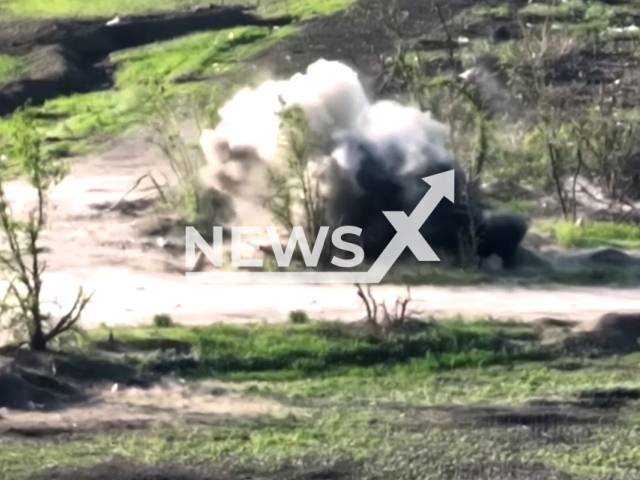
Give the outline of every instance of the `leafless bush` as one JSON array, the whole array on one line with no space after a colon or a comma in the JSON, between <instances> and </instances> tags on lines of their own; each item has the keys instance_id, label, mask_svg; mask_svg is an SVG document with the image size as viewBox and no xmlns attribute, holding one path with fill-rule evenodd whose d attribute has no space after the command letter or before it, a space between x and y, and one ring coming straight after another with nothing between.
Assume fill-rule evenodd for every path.
<instances>
[{"instance_id":1,"label":"leafless bush","mask_svg":"<svg viewBox=\"0 0 640 480\"><path fill-rule=\"evenodd\" d=\"M196 104L196 98L190 102L183 100L180 106L174 104L161 86L150 86L146 103L152 114L150 125L152 132L151 142L159 148L168 162L175 181L165 177L162 182L151 173L146 175L153 184L162 202L158 206L161 213L177 214L187 223L194 226L203 234L210 235L211 227L229 218L230 207L227 199L217 190L203 181L201 171L206 163L203 150L198 145L190 143L182 131L186 114L195 119L196 127L200 131L202 118L204 114Z\"/></svg>"},{"instance_id":2,"label":"leafless bush","mask_svg":"<svg viewBox=\"0 0 640 480\"><path fill-rule=\"evenodd\" d=\"M410 286L406 285L407 295L404 297L397 297L392 312L387 308L386 301L380 303L376 300L371 292L371 286L367 284L366 294L361 285L356 283L357 293L358 297L363 301L367 313L366 322L372 325L385 327L392 326L400 326L404 324L407 319L422 313L418 311L409 309L408 306L413 300L411 296Z\"/></svg>"},{"instance_id":3,"label":"leafless bush","mask_svg":"<svg viewBox=\"0 0 640 480\"><path fill-rule=\"evenodd\" d=\"M83 311L90 300L92 295L86 295L82 287L79 288L73 305L67 312L57 318L45 311L42 297L43 275L46 269L46 264L41 257L40 235L46 226L46 210L49 190L63 178L66 172L64 164L53 161L43 155L40 137L30 110L22 110L15 114L11 125L9 154L12 161L19 163L21 172L25 174L37 194L37 205L26 221L17 219L13 213L6 196L2 179L6 177L5 164L0 165L0 224L8 246L0 254L0 264L6 276L8 286L0 305L0 318L3 327L8 328L16 339L25 341L34 350L41 351L46 350L49 343L64 334L77 329L77 324Z\"/></svg>"}]
</instances>

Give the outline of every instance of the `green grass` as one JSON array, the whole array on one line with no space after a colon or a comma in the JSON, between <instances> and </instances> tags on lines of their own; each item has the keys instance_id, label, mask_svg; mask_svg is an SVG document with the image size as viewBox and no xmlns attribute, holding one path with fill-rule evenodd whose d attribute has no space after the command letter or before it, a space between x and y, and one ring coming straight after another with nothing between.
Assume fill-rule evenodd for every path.
<instances>
[{"instance_id":1,"label":"green grass","mask_svg":"<svg viewBox=\"0 0 640 480\"><path fill-rule=\"evenodd\" d=\"M342 375L346 372L368 371L369 367L384 368L390 364L405 364L417 358L424 372L501 363L527 358L544 358L546 354L542 351L513 349L499 337L491 326L452 321L434 326L426 326L413 334L379 336L362 330L321 323L247 327L217 326L188 330L182 328L140 329L134 331L118 330L114 332L117 339L135 344L154 336L181 340L189 343L197 352L199 368L183 374L199 378L213 375L224 380L259 380L300 379L315 375ZM94 335L106 336L106 331L98 331ZM527 339L527 331L517 333Z\"/></svg>"},{"instance_id":2,"label":"green grass","mask_svg":"<svg viewBox=\"0 0 640 480\"><path fill-rule=\"evenodd\" d=\"M305 455L321 459L362 458L368 461L368 475L357 478L370 479L375 471L407 479L445 479L447 468L492 463L539 464L586 476L570 478L601 478L603 474L637 473L640 462L640 451L635 440L636 428L595 427L593 434L570 430L543 433L556 442L548 441L524 430L520 434L497 427L464 430L435 428L428 424L387 412L344 409L336 411L327 411L309 416L292 416L283 419L255 422L237 426L210 428L176 427L138 434L108 435L97 439L82 439L60 442L5 442L0 453L0 472L6 480L18 479L20 475L33 470L34 465L89 465L101 459L118 458L145 464L156 464L164 462L188 462L199 463L225 459L237 463L247 461L276 464ZM563 441L563 437L583 437L583 443ZM522 476L512 478L555 478ZM403 425L420 427L412 430ZM619 475L605 478L624 478Z\"/></svg>"},{"instance_id":3,"label":"green grass","mask_svg":"<svg viewBox=\"0 0 640 480\"><path fill-rule=\"evenodd\" d=\"M139 0L135 1L119 0L95 0L88 2L81 0L0 0L0 10L13 16L42 18L83 16L90 17L142 14L154 11L168 11L181 9L204 3L197 0Z\"/></svg>"},{"instance_id":4,"label":"green grass","mask_svg":"<svg viewBox=\"0 0 640 480\"><path fill-rule=\"evenodd\" d=\"M58 119L41 122L42 134L70 140L48 148L55 156L83 153L93 148L95 143L126 132L160 114L149 107L148 85L152 82L162 85L167 95L178 102L181 98L184 104L195 92L198 96L215 97L220 85L200 83L176 84L176 80L211 78L239 70L248 58L259 53L296 32L296 27L284 27L273 31L259 27L241 27L221 31L197 33L173 40L114 53L111 59L116 66L116 89L61 97L51 100L38 110L47 115L54 114ZM71 15L84 15L103 16L142 13L151 10L169 10L193 5L196 1L163 0L156 2L129 2L126 6L118 1L81 2L69 0L43 2L35 0L20 2L0 0L0 7L15 16L56 17ZM258 13L274 16L287 14L300 18L331 14L350 5L350 0L334 0L323 2L308 0L275 0L259 3ZM0 79L19 76L21 65L14 59L0 56ZM10 122L10 118L0 120L0 135L3 128L3 123Z\"/></svg>"},{"instance_id":5,"label":"green grass","mask_svg":"<svg viewBox=\"0 0 640 480\"><path fill-rule=\"evenodd\" d=\"M424 362L417 360L387 369L370 371L354 371L347 375L319 378L312 380L296 380L275 383L263 382L251 382L251 393L297 399L322 399L337 402L362 402L379 404L398 403L424 407L453 404L458 405L483 404L521 404L531 399L570 400L579 392L596 388L608 389L619 388L640 388L640 376L633 368L640 358L636 355L623 362L576 360L577 369L573 371L562 371L562 361L542 363L523 363L462 368L446 371L435 371L424 368Z\"/></svg>"},{"instance_id":6,"label":"green grass","mask_svg":"<svg viewBox=\"0 0 640 480\"><path fill-rule=\"evenodd\" d=\"M617 424L559 426L552 421L532 428L506 428L498 424L457 426L447 423L445 411L491 404L517 410L528 400L571 401L580 393L591 389L640 388L639 354L598 359L574 358L568 355L533 362L513 350L492 366L472 361L473 352L495 352L496 339L538 344L537 334L530 326L514 323L499 324L489 321L467 322L443 322L424 337L424 331L408 330L374 340L361 329L320 323L300 325L218 326L195 329L182 327L130 329L114 329L116 340L133 344L154 338L186 341L198 349L200 363L213 362L205 373L211 378L232 380L246 388L246 395L276 397L292 408L277 415L253 419L222 420L197 426L180 423L134 432L110 432L97 436L76 436L32 441L0 438L0 477L15 480L38 468L56 465L88 465L115 458L150 464L162 462L199 463L217 461L273 465L305 459L334 460L342 458L366 460L365 472L357 478L374 479L373 473L410 480L448 478L449 469L497 463L505 468L510 464L545 467L551 471L540 477L521 475L517 479L552 478L551 469L579 475L575 480L634 477L640 470L640 449L636 440L640 425L640 411L635 403L622 409ZM430 352L406 358L398 352L420 339ZM296 359L318 359L320 370L296 367ZM456 365L433 362L434 357L468 359ZM89 331L91 342L106 338L107 330ZM389 344L395 345L397 358L389 358Z\"/></svg>"},{"instance_id":7,"label":"green grass","mask_svg":"<svg viewBox=\"0 0 640 480\"><path fill-rule=\"evenodd\" d=\"M4 54L0 54L0 83L10 81L19 78L23 70L23 66L21 61L14 57Z\"/></svg>"},{"instance_id":8,"label":"green grass","mask_svg":"<svg viewBox=\"0 0 640 480\"><path fill-rule=\"evenodd\" d=\"M182 77L211 76L227 72L238 65L238 63L294 33L294 29L288 26L271 33L268 28L254 27L243 27L224 31L199 33L168 41L116 53L110 58L117 66L116 82L119 88L144 84L150 81L172 82Z\"/></svg>"},{"instance_id":9,"label":"green grass","mask_svg":"<svg viewBox=\"0 0 640 480\"><path fill-rule=\"evenodd\" d=\"M147 14L151 12L168 12L178 10L185 10L198 5L206 5L211 3L203 0L138 0L134 2L126 0L96 0L89 2L81 0L0 0L0 12L17 17L46 18L75 17L101 17L119 15L134 15ZM282 15L290 15L301 19L305 19L319 15L328 15L344 9L351 4L352 0L268 0L264 1L252 0L244 1L224 0L215 3L219 5L239 5L256 7L259 14L271 16Z\"/></svg>"},{"instance_id":10,"label":"green grass","mask_svg":"<svg viewBox=\"0 0 640 480\"><path fill-rule=\"evenodd\" d=\"M510 16L509 8L506 4L493 7L474 7L464 12L463 15L468 18L479 17L486 17L494 19L508 19Z\"/></svg>"},{"instance_id":11,"label":"green grass","mask_svg":"<svg viewBox=\"0 0 640 480\"><path fill-rule=\"evenodd\" d=\"M565 2L559 2L553 5L547 5L535 3L530 4L520 10L519 13L524 14L531 18L549 19L559 21L569 21L580 22L584 20L588 7L584 1L580 0L569 0Z\"/></svg>"},{"instance_id":12,"label":"green grass","mask_svg":"<svg viewBox=\"0 0 640 480\"><path fill-rule=\"evenodd\" d=\"M568 352L541 346L540 331L527 324L486 320L468 321L449 319L430 326L383 335L373 334L362 328L325 323L241 326L218 325L204 328L171 327L167 328L115 328L113 333L116 340L144 352L150 339L176 340L191 345L200 368L176 372L187 378L212 378L245 384L253 394L288 396L292 398L319 398L340 401L408 402L414 405L429 405L513 402L520 403L530 398L569 399L578 392L594 388L640 388L640 373L634 367L640 359L640 354L604 359L573 358ZM109 331L104 328L90 332L90 345L107 338ZM151 367L157 359L153 355L143 364L145 369Z\"/></svg>"},{"instance_id":13,"label":"green grass","mask_svg":"<svg viewBox=\"0 0 640 480\"><path fill-rule=\"evenodd\" d=\"M167 98L186 100L194 95L214 98L219 85L214 84L192 83L179 85L172 82L178 78L202 75L212 77L235 70L245 60L295 32L294 28L286 27L270 33L267 28L253 27L246 27L215 32L199 33L171 41L125 51L113 55L113 60L117 67L116 79L117 89L74 95L52 99L36 110L48 115L54 115L57 119L41 121L40 126L44 135L62 138L73 138L75 141L56 146L63 154L86 152L95 140L102 140L125 132L163 113L154 109L157 105L149 100L156 94L156 85L163 85ZM12 122L10 118L0 122L0 134L3 128L2 123Z\"/></svg>"},{"instance_id":14,"label":"green grass","mask_svg":"<svg viewBox=\"0 0 640 480\"><path fill-rule=\"evenodd\" d=\"M289 15L301 20L305 20L314 17L331 15L347 8L353 4L355 0L326 0L322 1L316 0L270 0L265 2L259 2L257 11L262 14L269 17L284 15Z\"/></svg>"},{"instance_id":15,"label":"green grass","mask_svg":"<svg viewBox=\"0 0 640 480\"><path fill-rule=\"evenodd\" d=\"M535 228L541 232L550 235L557 240L560 245L566 248L584 248L611 247L625 249L640 249L640 226L607 222L589 222L581 226L566 222L554 222L552 223L544 223Z\"/></svg>"}]
</instances>

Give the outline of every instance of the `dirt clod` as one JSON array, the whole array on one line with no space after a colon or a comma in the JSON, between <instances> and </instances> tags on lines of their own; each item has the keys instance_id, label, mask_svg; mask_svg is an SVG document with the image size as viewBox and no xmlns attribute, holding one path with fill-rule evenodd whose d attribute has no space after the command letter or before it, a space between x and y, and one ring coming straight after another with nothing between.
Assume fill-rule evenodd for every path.
<instances>
[{"instance_id":1,"label":"dirt clod","mask_svg":"<svg viewBox=\"0 0 640 480\"><path fill-rule=\"evenodd\" d=\"M598 319L594 329L594 332L607 337L615 337L622 341L635 343L640 336L640 313L621 313L613 312L603 315Z\"/></svg>"}]
</instances>

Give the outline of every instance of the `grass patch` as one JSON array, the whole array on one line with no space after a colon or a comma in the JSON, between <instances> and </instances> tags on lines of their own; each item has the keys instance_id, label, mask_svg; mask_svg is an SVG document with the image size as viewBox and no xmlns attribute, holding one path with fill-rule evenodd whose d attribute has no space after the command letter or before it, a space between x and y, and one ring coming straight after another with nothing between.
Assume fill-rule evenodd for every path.
<instances>
[{"instance_id":1,"label":"grass patch","mask_svg":"<svg viewBox=\"0 0 640 480\"><path fill-rule=\"evenodd\" d=\"M177 328L122 330L114 330L115 338L130 345L144 344L151 336L190 343L198 358L198 367L181 373L194 377L214 377L226 380L291 380L322 376L361 375L367 371L379 373L395 364L405 364L416 360L424 372L513 362L517 360L546 358L547 353L531 347L513 347L500 330L486 324L448 321L434 324L423 324L414 332L382 335L361 327L348 327L331 323L291 324L280 326L254 326L248 327L220 326L192 329ZM511 331L509 336L532 340L534 334L529 331ZM94 332L94 338L105 340L107 331Z\"/></svg>"},{"instance_id":2,"label":"grass patch","mask_svg":"<svg viewBox=\"0 0 640 480\"><path fill-rule=\"evenodd\" d=\"M226 459L238 463L250 461L269 466L300 458L329 459L350 458L367 460L368 468L357 478L374 479L382 472L410 480L451 478L446 473L492 465L503 468L496 471L506 473L518 466L522 469L523 476L505 478L631 478L622 475L636 472L640 461L638 450L634 442L635 428L620 428L594 427L595 433L585 433L578 428L545 429L543 436L524 428L520 434L498 427L467 430L434 428L416 421L413 432L400 425L411 423L395 415L344 409L316 414L306 418L292 416L285 419L253 422L245 425L213 428L176 427L143 434L108 435L99 439L79 440L48 444L17 442L7 443L0 454L0 471L7 480L14 480L19 475L33 470L34 465L90 465L101 460L116 458L149 465L171 462L199 463ZM582 477L554 476L552 470L563 468L568 472L586 475ZM577 438L574 442L562 441L563 437ZM528 467L537 474L524 475ZM457 478L480 478L484 477L461 476ZM549 469L546 477L544 472L543 465ZM617 476L601 476L616 472ZM327 478L300 476L295 478ZM545 442L544 437L554 440Z\"/></svg>"},{"instance_id":3,"label":"grass patch","mask_svg":"<svg viewBox=\"0 0 640 480\"><path fill-rule=\"evenodd\" d=\"M322 1L314 0L271 0L264 2L259 2L257 6L257 11L267 17L287 15L303 20L309 19L313 17L331 15L347 8L353 4L354 0L326 0Z\"/></svg>"},{"instance_id":4,"label":"grass patch","mask_svg":"<svg viewBox=\"0 0 640 480\"><path fill-rule=\"evenodd\" d=\"M366 460L365 472L355 478L370 479L381 478L380 472L409 480L451 478L451 472L461 472L459 478L501 478L497 477L462 476L466 468L472 470L492 465L504 474L521 469L522 475L502 478L532 479L543 478L631 478L640 464L640 455L634 441L635 428L592 427L593 432L576 427L544 428L542 436L539 430L493 427L474 429L441 429L408 416L363 409L342 409L314 414L308 417L294 416L276 420L263 420L234 426L210 428L178 427L139 434L109 435L101 438L47 443L10 442L4 445L0 455L0 472L9 480L34 469L34 465L90 465L105 459L118 458L149 465L171 462L200 463L227 459L235 463L256 462L268 466L303 458L332 460L343 458ZM554 469L570 472L584 477L555 476ZM330 478L299 475L295 478Z\"/></svg>"},{"instance_id":5,"label":"grass patch","mask_svg":"<svg viewBox=\"0 0 640 480\"><path fill-rule=\"evenodd\" d=\"M625 249L640 249L640 226L625 224L619 224L611 222L590 222L580 226L567 222L554 222L539 225L535 228L542 233L550 235L562 246L566 248L586 248L611 247Z\"/></svg>"},{"instance_id":6,"label":"grass patch","mask_svg":"<svg viewBox=\"0 0 640 480\"><path fill-rule=\"evenodd\" d=\"M96 439L82 439L54 444L41 445L41 450L37 450L37 445L19 442L3 443L0 455L0 473L5 480L16 479L19 475L33 470L33 465L89 465L102 459L118 458L149 464L176 461L195 461L205 459L213 460L233 456L238 460L255 459L266 461L308 453L318 449L318 453L337 452L337 448L344 448L346 453L368 451L376 445L381 446L384 438L374 439L366 437L371 431L364 430L355 435L347 435L347 429L366 425L369 416L351 415L349 420L344 415L335 414L315 415L311 418L300 418L292 416L279 419L267 419L236 424L220 425L216 428L196 428L180 425L168 429L164 428L140 434L124 435L106 435Z\"/></svg>"},{"instance_id":7,"label":"grass patch","mask_svg":"<svg viewBox=\"0 0 640 480\"><path fill-rule=\"evenodd\" d=\"M466 11L464 15L471 18L475 17L486 18L490 18L498 20L504 20L509 19L511 15L508 5L499 5L492 7L474 7Z\"/></svg>"},{"instance_id":8,"label":"grass patch","mask_svg":"<svg viewBox=\"0 0 640 480\"><path fill-rule=\"evenodd\" d=\"M111 59L117 66L116 82L119 88L144 84L151 81L171 82L181 78L208 76L225 73L236 66L239 62L296 32L292 27L282 28L272 33L267 27L243 27L215 32L207 32L190 35L178 39L120 52L112 55Z\"/></svg>"},{"instance_id":9,"label":"grass patch","mask_svg":"<svg viewBox=\"0 0 640 480\"><path fill-rule=\"evenodd\" d=\"M9 55L4 54L0 54L0 83L5 82L11 81L17 79L21 74L23 70L23 66L22 62L18 59Z\"/></svg>"},{"instance_id":10,"label":"grass patch","mask_svg":"<svg viewBox=\"0 0 640 480\"><path fill-rule=\"evenodd\" d=\"M150 114L144 107L144 103L147 93L142 87L134 87L116 91L103 91L57 98L46 103L41 109L43 113L66 117L63 121L45 122L43 126L47 136L84 138L93 135L99 135L104 137L117 134L125 131L134 124L146 118Z\"/></svg>"},{"instance_id":11,"label":"grass patch","mask_svg":"<svg viewBox=\"0 0 640 480\"><path fill-rule=\"evenodd\" d=\"M200 425L177 423L148 430L115 432L30 441L0 437L0 475L9 480L21 478L42 467L90 465L114 459L142 464L226 462L259 464L264 466L299 465L300 459L326 461L342 459L362 460L367 468L358 478L369 480L399 476L407 480L452 478L451 471L462 472L467 468L498 468L498 472L522 471L520 475L503 478L553 478L558 470L579 475L571 478L636 478L622 475L640 471L640 451L634 442L640 419L636 403L623 408L619 423L563 424L551 417L529 428L518 427L519 419L527 418L527 400L572 401L595 389L640 388L639 354L597 359L555 357L533 362L517 355L525 350L513 350L498 363L469 362L470 354L493 351L504 340L511 344L537 344L539 335L529 325L486 320L466 323L453 320L422 329L416 328L383 336L373 335L360 326L319 323L296 325L216 326L194 329L179 327L130 329L114 328L115 340L132 345L151 339L171 339L189 343L198 350L200 361L211 361L207 376L245 382L246 394L277 397L291 408L281 414L257 419L220 419ZM500 423L497 419L481 425L451 423L457 412L478 416L490 413L489 405L511 414L511 423ZM420 339L430 352L405 359L400 351ZM295 367L296 359L325 361L322 374ZM458 365L432 363L434 358L467 358ZM107 338L107 329L88 332L93 343ZM567 405L560 415L586 414ZM390 356L385 346L395 345L397 352Z\"/></svg>"},{"instance_id":12,"label":"grass patch","mask_svg":"<svg viewBox=\"0 0 640 480\"><path fill-rule=\"evenodd\" d=\"M201 80L236 71L246 60L296 32L296 27L286 27L271 31L261 27L241 27L222 31L198 33L173 40L115 53L110 57L117 69L115 90L79 94L53 99L37 110L55 120L42 121L40 126L45 136L74 139L49 148L54 156L62 156L83 153L91 149L96 141L124 133L157 114L148 108L148 94L145 90L150 81L164 86L166 96L185 99L195 92L199 95L216 89L202 83L181 84L181 80ZM53 17L72 16L104 16L142 13L154 10L170 10L195 5L196 1L165 0L158 2L135 2L125 8L122 2L103 1L90 3L65 0L54 2L0 0L0 8L17 16ZM352 2L345 0L334 0L327 2L292 0L275 0L258 4L258 13L266 15L290 15L301 18L330 14L347 7ZM19 75L20 70L14 59L0 57L0 81L4 75ZM0 133L3 123L10 122L10 118L0 120Z\"/></svg>"},{"instance_id":13,"label":"grass patch","mask_svg":"<svg viewBox=\"0 0 640 480\"><path fill-rule=\"evenodd\" d=\"M640 388L640 376L632 367L638 360L638 354L619 360L606 360L566 359L539 363L524 362L505 365L493 365L482 367L471 367L437 372L423 368L424 363L418 360L382 370L354 371L347 375L275 383L261 382L250 382L250 392L296 399L320 399L336 402L374 402L380 405L398 403L424 407L438 405L509 404L521 404L531 399L563 401L573 400L578 393L598 387L603 389L626 388ZM563 365L571 365L571 369L565 369Z\"/></svg>"},{"instance_id":14,"label":"grass patch","mask_svg":"<svg viewBox=\"0 0 640 480\"><path fill-rule=\"evenodd\" d=\"M0 12L17 17L44 18L79 17L100 17L120 15L137 15L185 10L200 5L205 5L210 3L202 0L140 0L133 2L125 0L98 0L87 2L80 0L0 0ZM259 14L269 16L276 16L286 14L302 19L335 13L349 6L353 0L328 0L324 1L312 0L268 0L264 1L250 0L242 2L231 0L222 0L215 5L229 6L236 5L251 6L256 8Z\"/></svg>"},{"instance_id":15,"label":"grass patch","mask_svg":"<svg viewBox=\"0 0 640 480\"><path fill-rule=\"evenodd\" d=\"M89 2L81 0L0 0L0 11L18 17L50 18L55 17L95 17L119 15L131 15L184 9L203 3L196 0L140 0L133 2L125 0L96 0Z\"/></svg>"},{"instance_id":16,"label":"grass patch","mask_svg":"<svg viewBox=\"0 0 640 480\"><path fill-rule=\"evenodd\" d=\"M74 142L67 142L54 146L56 155L83 153L89 149L94 141L100 141L125 132L158 114L149 99L157 93L151 83L164 86L164 95L168 98L183 99L185 103L187 98L206 94L208 99L215 97L216 87L201 83L175 84L175 79L202 76L212 76L228 73L240 66L242 61L295 32L294 28L286 27L270 33L268 28L243 27L215 32L208 32L191 35L175 40L125 51L113 55L112 59L118 68L116 75L117 89L55 98L37 110L55 120L44 120L39 123L44 135L60 138L73 138ZM0 134L3 128L2 123L12 122L10 117L0 122Z\"/></svg>"},{"instance_id":17,"label":"grass patch","mask_svg":"<svg viewBox=\"0 0 640 480\"><path fill-rule=\"evenodd\" d=\"M565 2L559 2L553 5L534 3L527 5L518 12L525 15L529 18L549 19L559 21L565 21L580 22L585 19L585 14L588 10L587 4L581 0L569 0Z\"/></svg>"}]
</instances>

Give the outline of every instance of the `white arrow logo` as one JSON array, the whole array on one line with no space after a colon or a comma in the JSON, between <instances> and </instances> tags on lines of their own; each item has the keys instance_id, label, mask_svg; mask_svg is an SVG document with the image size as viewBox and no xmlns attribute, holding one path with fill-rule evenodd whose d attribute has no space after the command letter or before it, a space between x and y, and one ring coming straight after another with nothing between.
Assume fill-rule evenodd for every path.
<instances>
[{"instance_id":1,"label":"white arrow logo","mask_svg":"<svg viewBox=\"0 0 640 480\"><path fill-rule=\"evenodd\" d=\"M350 284L356 283L367 284L377 284L382 280L407 246L419 261L441 261L419 232L422 226L443 198L446 198L453 203L455 190L455 170L450 170L442 173L423 178L431 187L409 216L402 212L383 212L397 233L368 272L186 272L186 283L211 284Z\"/></svg>"}]
</instances>

